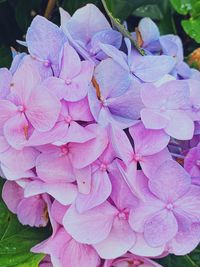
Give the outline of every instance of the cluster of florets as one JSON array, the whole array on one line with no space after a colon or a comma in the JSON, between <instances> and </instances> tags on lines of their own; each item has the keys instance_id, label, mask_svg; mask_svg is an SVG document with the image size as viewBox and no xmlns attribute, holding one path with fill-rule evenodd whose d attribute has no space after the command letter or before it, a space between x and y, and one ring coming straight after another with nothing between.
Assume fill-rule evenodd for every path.
<instances>
[{"instance_id":1,"label":"cluster of florets","mask_svg":"<svg viewBox=\"0 0 200 267\"><path fill-rule=\"evenodd\" d=\"M119 32L113 30L103 14L91 3L75 12L71 18L66 11L61 10L61 28L40 16L36 16L28 30L25 43L30 54L19 54L15 56L10 70L4 68L0 70L0 158L2 174L7 180L2 191L3 198L9 209L16 214L21 224L44 228L50 220L52 227L52 236L32 249L33 252L40 252L49 255L40 266L69 267L85 266L90 267L150 266L155 267L161 266L148 258L162 257L170 253L182 255L192 251L200 242L200 124L200 73L183 62L183 52L181 40L175 35L161 36L157 27L150 19L145 18L140 21L137 32L132 34L146 55L141 55L132 45L129 39L123 38Z\"/></svg>"}]
</instances>

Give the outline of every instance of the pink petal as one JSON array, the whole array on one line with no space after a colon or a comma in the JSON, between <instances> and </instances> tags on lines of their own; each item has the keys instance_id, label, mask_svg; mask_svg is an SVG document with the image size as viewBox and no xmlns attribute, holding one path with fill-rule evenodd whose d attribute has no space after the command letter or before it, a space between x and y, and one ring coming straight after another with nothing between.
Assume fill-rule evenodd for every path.
<instances>
[{"instance_id":1,"label":"pink petal","mask_svg":"<svg viewBox=\"0 0 200 267\"><path fill-rule=\"evenodd\" d=\"M71 79L78 75L80 73L81 69L81 61L79 56L75 49L68 43L65 43L63 51L63 54L61 63L61 67L60 78L62 78L64 80Z\"/></svg>"},{"instance_id":2,"label":"pink petal","mask_svg":"<svg viewBox=\"0 0 200 267\"><path fill-rule=\"evenodd\" d=\"M87 245L81 244L77 242L73 239L72 238L62 250L61 249L62 254L61 259L63 266L73 267L78 266L85 266L90 267L99 266L100 262L100 259L97 253L92 247Z\"/></svg>"},{"instance_id":3,"label":"pink petal","mask_svg":"<svg viewBox=\"0 0 200 267\"><path fill-rule=\"evenodd\" d=\"M90 131L91 131L91 133L96 135L96 137L84 143L71 143L70 146L71 159L72 163L75 168L83 168L95 161L103 152L105 149L108 143L108 138L106 129L102 128L101 127L94 124L89 125L85 128Z\"/></svg>"},{"instance_id":4,"label":"pink petal","mask_svg":"<svg viewBox=\"0 0 200 267\"><path fill-rule=\"evenodd\" d=\"M7 100L0 100L0 124L2 128L3 126L7 120L8 120L17 114L17 107L11 102Z\"/></svg>"},{"instance_id":5,"label":"pink petal","mask_svg":"<svg viewBox=\"0 0 200 267\"><path fill-rule=\"evenodd\" d=\"M135 153L137 153L145 156L154 154L159 152L165 148L168 144L170 137L162 130L152 130L146 129L142 123L139 123L129 128L130 133L133 138L134 142Z\"/></svg>"},{"instance_id":6,"label":"pink petal","mask_svg":"<svg viewBox=\"0 0 200 267\"><path fill-rule=\"evenodd\" d=\"M157 108L157 109L161 108L163 104L168 108L166 109L177 109L182 107L189 103L189 87L187 83L188 82L177 80L173 81L169 81L165 83L158 88L154 85L150 84L144 84L142 87L141 94L142 100L145 106L151 108Z\"/></svg>"},{"instance_id":7,"label":"pink petal","mask_svg":"<svg viewBox=\"0 0 200 267\"><path fill-rule=\"evenodd\" d=\"M76 122L74 121L73 120L70 124L67 135L61 140L61 142L66 143L72 142L79 143L83 143L88 141L94 138L95 138L95 134L88 130L87 129L87 128L82 126Z\"/></svg>"},{"instance_id":8,"label":"pink petal","mask_svg":"<svg viewBox=\"0 0 200 267\"><path fill-rule=\"evenodd\" d=\"M25 145L27 143L29 126L28 122L24 114L22 113L18 113L18 114L11 118L5 123L4 128L4 134L7 141L13 148L18 149L22 149Z\"/></svg>"},{"instance_id":9,"label":"pink petal","mask_svg":"<svg viewBox=\"0 0 200 267\"><path fill-rule=\"evenodd\" d=\"M57 98L54 97L54 96L47 92L46 88L43 86L38 87L33 91L27 104L27 108L26 113L27 116L34 128L40 131L47 131L51 129L55 124L59 114L61 107L61 105Z\"/></svg>"},{"instance_id":10,"label":"pink petal","mask_svg":"<svg viewBox=\"0 0 200 267\"><path fill-rule=\"evenodd\" d=\"M55 77L48 77L48 78L44 80L42 84L50 94L55 96L56 97L60 100L63 99L65 92L65 81L62 79Z\"/></svg>"},{"instance_id":11,"label":"pink petal","mask_svg":"<svg viewBox=\"0 0 200 267\"><path fill-rule=\"evenodd\" d=\"M73 120L78 121L93 121L93 117L91 113L87 97L79 101L75 102L68 102L69 113Z\"/></svg>"},{"instance_id":12,"label":"pink petal","mask_svg":"<svg viewBox=\"0 0 200 267\"><path fill-rule=\"evenodd\" d=\"M167 160L160 166L151 178L149 182L149 187L151 191L155 195L166 203L170 203L180 198L181 197L189 190L191 182L190 176L188 174L179 164L172 160Z\"/></svg>"},{"instance_id":13,"label":"pink petal","mask_svg":"<svg viewBox=\"0 0 200 267\"><path fill-rule=\"evenodd\" d=\"M22 189L16 182L6 181L3 187L2 193L2 197L8 208L14 213L16 213L17 212L17 208L20 202L24 197L23 187Z\"/></svg>"},{"instance_id":14,"label":"pink petal","mask_svg":"<svg viewBox=\"0 0 200 267\"><path fill-rule=\"evenodd\" d=\"M184 214L194 222L198 222L200 219L200 215L199 208L198 208L200 204L200 190L199 186L191 185L190 190L189 190L180 198L175 202L175 210L183 212Z\"/></svg>"},{"instance_id":15,"label":"pink petal","mask_svg":"<svg viewBox=\"0 0 200 267\"><path fill-rule=\"evenodd\" d=\"M48 222L48 218L47 218L45 213L46 211L46 204L42 198L32 197L28 198L24 198L19 204L17 208L17 215L20 222L24 225L36 226L37 227L46 226Z\"/></svg>"},{"instance_id":16,"label":"pink petal","mask_svg":"<svg viewBox=\"0 0 200 267\"><path fill-rule=\"evenodd\" d=\"M51 214L52 216L55 220L55 221L61 225L62 225L63 218L68 208L68 206L60 204L57 200L54 200L52 204L51 210Z\"/></svg>"},{"instance_id":17,"label":"pink petal","mask_svg":"<svg viewBox=\"0 0 200 267\"><path fill-rule=\"evenodd\" d=\"M21 105L26 105L27 101L28 101L32 91L41 81L41 77L36 65L30 64L30 62L26 60L26 61L23 62L17 70L14 75L12 81L13 86L12 87L12 93L16 94L19 98L21 103Z\"/></svg>"},{"instance_id":18,"label":"pink petal","mask_svg":"<svg viewBox=\"0 0 200 267\"><path fill-rule=\"evenodd\" d=\"M76 208L79 213L82 213L99 205L106 201L109 196L110 196L111 192L111 185L107 172L96 171L92 176L91 185L91 189L89 193L90 194L83 194L79 193L76 199Z\"/></svg>"},{"instance_id":19,"label":"pink petal","mask_svg":"<svg viewBox=\"0 0 200 267\"><path fill-rule=\"evenodd\" d=\"M114 202L116 206L119 210L128 209L132 208L132 207L137 205L137 199L133 193L132 193L127 184L124 180L119 171L114 171L116 172L109 172L109 176L112 184L112 190L111 197Z\"/></svg>"},{"instance_id":20,"label":"pink petal","mask_svg":"<svg viewBox=\"0 0 200 267\"><path fill-rule=\"evenodd\" d=\"M166 147L165 149L164 149L158 153L156 153L156 154L143 157L142 158L140 162L141 167L146 176L150 178L154 176L154 174L161 165L166 161L172 159L171 155Z\"/></svg>"},{"instance_id":21,"label":"pink petal","mask_svg":"<svg viewBox=\"0 0 200 267\"><path fill-rule=\"evenodd\" d=\"M166 133L175 138L181 140L189 140L193 137L194 131L194 124L190 117L184 111L180 110L181 111L176 110L174 111L168 111L166 112L167 116L169 116L170 119L168 124L165 128ZM180 130L181 128L181 132Z\"/></svg>"},{"instance_id":22,"label":"pink petal","mask_svg":"<svg viewBox=\"0 0 200 267\"><path fill-rule=\"evenodd\" d=\"M25 148L21 150L16 150L10 147L8 150L3 153L0 154L0 161L10 169L14 172L22 172L27 171L35 167L36 163L36 159L39 154L39 153L35 148L29 147Z\"/></svg>"},{"instance_id":23,"label":"pink petal","mask_svg":"<svg viewBox=\"0 0 200 267\"><path fill-rule=\"evenodd\" d=\"M164 253L165 245L160 246L156 247L152 247L147 244L144 238L143 234L139 233L137 233L136 236L136 242L134 246L130 249L128 250L132 253L136 255L148 257L154 257L162 255L163 251Z\"/></svg>"},{"instance_id":24,"label":"pink petal","mask_svg":"<svg viewBox=\"0 0 200 267\"><path fill-rule=\"evenodd\" d=\"M121 129L117 127L112 125L109 129L110 133L111 140L113 147L114 150L118 157L124 161L127 165L133 160L133 156L134 152L130 142L125 132Z\"/></svg>"},{"instance_id":25,"label":"pink petal","mask_svg":"<svg viewBox=\"0 0 200 267\"><path fill-rule=\"evenodd\" d=\"M116 213L116 209L107 202L105 202L99 206L92 209L82 214L78 213L74 205L71 206L64 217L63 222L65 228L72 236L76 241L87 244L93 244L98 243L105 239L109 234L111 230L113 222L114 217Z\"/></svg>"},{"instance_id":26,"label":"pink petal","mask_svg":"<svg viewBox=\"0 0 200 267\"><path fill-rule=\"evenodd\" d=\"M78 101L84 98L87 94L89 86L90 83L92 78L94 66L92 62L88 61L82 61L81 64L81 71L78 76L74 77L70 84L66 84L65 88L64 99L68 101Z\"/></svg>"},{"instance_id":27,"label":"pink petal","mask_svg":"<svg viewBox=\"0 0 200 267\"><path fill-rule=\"evenodd\" d=\"M16 180L18 180L22 178L32 178L36 176L34 172L31 170L24 171L20 170L14 170L10 169L6 166L3 164L1 164L1 168L3 173L6 178L7 179L11 181Z\"/></svg>"},{"instance_id":28,"label":"pink petal","mask_svg":"<svg viewBox=\"0 0 200 267\"><path fill-rule=\"evenodd\" d=\"M149 217L150 217L155 214L159 211L163 209L164 207L163 203L156 199L152 200L148 200L148 198L144 203L140 202L136 209L131 210L129 217L129 223L133 230L137 232L142 233L144 230L145 224Z\"/></svg>"},{"instance_id":29,"label":"pink petal","mask_svg":"<svg viewBox=\"0 0 200 267\"><path fill-rule=\"evenodd\" d=\"M27 145L30 146L38 146L56 142L56 141L61 140L68 135L68 125L64 122L57 122L54 127L50 130L46 132L41 132L37 130L34 130L33 134L32 134L27 142Z\"/></svg>"},{"instance_id":30,"label":"pink petal","mask_svg":"<svg viewBox=\"0 0 200 267\"><path fill-rule=\"evenodd\" d=\"M177 255L185 255L191 252L196 248L199 243L200 237L200 228L199 224L193 224L190 229L186 232L179 232L169 244L169 252L174 254Z\"/></svg>"},{"instance_id":31,"label":"pink petal","mask_svg":"<svg viewBox=\"0 0 200 267\"><path fill-rule=\"evenodd\" d=\"M53 153L49 154L48 153L44 153L40 155L39 155L36 162L36 170L39 177L43 180L47 182L56 182L60 181L73 182L75 178L74 177L74 172L68 157L60 155L60 156Z\"/></svg>"},{"instance_id":32,"label":"pink petal","mask_svg":"<svg viewBox=\"0 0 200 267\"><path fill-rule=\"evenodd\" d=\"M25 197L28 197L44 193L47 193L54 197L55 199L61 203L61 204L66 205L72 204L75 199L77 195L77 189L75 185L68 183L61 182L57 183L46 183L38 181L33 181L26 186L25 191Z\"/></svg>"},{"instance_id":33,"label":"pink petal","mask_svg":"<svg viewBox=\"0 0 200 267\"><path fill-rule=\"evenodd\" d=\"M89 194L91 190L91 178L92 180L91 173L91 165L88 165L88 166L81 169L74 169L75 177L76 175L76 180L78 188L79 193L84 194Z\"/></svg>"},{"instance_id":34,"label":"pink petal","mask_svg":"<svg viewBox=\"0 0 200 267\"><path fill-rule=\"evenodd\" d=\"M94 246L101 258L106 259L111 259L122 256L124 254L135 244L136 238L135 234L131 228L126 220L120 219L116 217L115 219L110 233L106 239L99 243L94 245Z\"/></svg>"},{"instance_id":35,"label":"pink petal","mask_svg":"<svg viewBox=\"0 0 200 267\"><path fill-rule=\"evenodd\" d=\"M161 129L166 128L169 122L169 118L164 114L163 114L155 109L156 110L152 109L145 108L141 110L141 119L144 125L147 129L157 129L157 130Z\"/></svg>"},{"instance_id":36,"label":"pink petal","mask_svg":"<svg viewBox=\"0 0 200 267\"><path fill-rule=\"evenodd\" d=\"M4 136L0 136L0 153L4 152L9 149L10 146L9 145Z\"/></svg>"},{"instance_id":37,"label":"pink petal","mask_svg":"<svg viewBox=\"0 0 200 267\"><path fill-rule=\"evenodd\" d=\"M144 228L144 236L145 240L150 246L155 247L161 246L172 239L177 233L178 231L178 225L176 219L171 211L165 209L161 211L160 211L156 214L152 215L145 223Z\"/></svg>"}]
</instances>

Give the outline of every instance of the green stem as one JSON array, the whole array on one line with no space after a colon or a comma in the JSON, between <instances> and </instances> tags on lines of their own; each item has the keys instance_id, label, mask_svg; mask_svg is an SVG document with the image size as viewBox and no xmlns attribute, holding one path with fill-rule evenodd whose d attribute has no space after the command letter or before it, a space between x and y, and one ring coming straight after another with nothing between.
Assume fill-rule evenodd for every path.
<instances>
[{"instance_id":1,"label":"green stem","mask_svg":"<svg viewBox=\"0 0 200 267\"><path fill-rule=\"evenodd\" d=\"M102 0L102 3L106 12L108 15L112 23L117 29L120 33L121 32L124 37L129 38L134 47L135 47L140 54L144 56L146 54L144 50L138 46L137 42L135 40L132 36L130 32L124 27L125 26L121 24L119 19L115 18L108 8L105 0Z\"/></svg>"},{"instance_id":2,"label":"green stem","mask_svg":"<svg viewBox=\"0 0 200 267\"><path fill-rule=\"evenodd\" d=\"M194 266L192 267L200 267L187 255L185 255L185 256L189 262Z\"/></svg>"}]
</instances>

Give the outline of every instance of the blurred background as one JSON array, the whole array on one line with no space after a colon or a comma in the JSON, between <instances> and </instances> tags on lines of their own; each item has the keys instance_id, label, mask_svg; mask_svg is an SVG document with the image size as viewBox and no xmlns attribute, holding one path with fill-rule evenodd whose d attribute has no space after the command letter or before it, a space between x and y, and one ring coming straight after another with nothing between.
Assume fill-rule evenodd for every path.
<instances>
[{"instance_id":1,"label":"blurred background","mask_svg":"<svg viewBox=\"0 0 200 267\"><path fill-rule=\"evenodd\" d=\"M180 36L183 42L186 57L199 46L200 40L200 0L106 0L106 2L113 15L123 21L127 19L129 30L133 31L142 17L150 17L156 22L159 27L162 34L172 33ZM0 0L0 67L5 66L9 67L12 59L11 47L18 51L25 51L23 47L16 42L16 40L25 40L25 34L33 18L38 14L46 17L55 23L59 25L59 7L63 7L65 9L71 14L77 9L88 3L93 3L96 5L105 13L102 5L101 0Z\"/></svg>"}]
</instances>

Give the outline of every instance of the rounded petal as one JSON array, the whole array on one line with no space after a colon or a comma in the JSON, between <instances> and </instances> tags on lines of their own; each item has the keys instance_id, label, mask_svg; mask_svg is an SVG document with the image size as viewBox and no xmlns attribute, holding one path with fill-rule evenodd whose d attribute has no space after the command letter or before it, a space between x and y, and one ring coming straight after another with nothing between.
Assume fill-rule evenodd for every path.
<instances>
[{"instance_id":1,"label":"rounded petal","mask_svg":"<svg viewBox=\"0 0 200 267\"><path fill-rule=\"evenodd\" d=\"M55 124L58 118L61 107L60 101L52 95L51 94L47 92L46 88L42 86L40 86L35 89L32 93L27 104L27 109L25 112L27 116L34 128L40 131L47 131L51 129Z\"/></svg>"},{"instance_id":2,"label":"rounded petal","mask_svg":"<svg viewBox=\"0 0 200 267\"><path fill-rule=\"evenodd\" d=\"M8 208L14 213L18 212L17 211L17 208L20 202L24 197L24 192L23 188L21 188L16 182L6 181L3 187L2 193L2 197Z\"/></svg>"},{"instance_id":3,"label":"rounded petal","mask_svg":"<svg viewBox=\"0 0 200 267\"><path fill-rule=\"evenodd\" d=\"M24 114L22 113L18 113L18 114L11 118L5 123L4 128L4 134L7 141L13 148L17 149L21 149L26 145L28 137L28 133L30 125L29 124Z\"/></svg>"},{"instance_id":4,"label":"rounded petal","mask_svg":"<svg viewBox=\"0 0 200 267\"><path fill-rule=\"evenodd\" d=\"M162 130L154 130L146 129L142 123L139 123L129 128L129 131L134 140L135 152L136 153L143 155L143 156L152 155L159 152L165 148L168 145L170 137Z\"/></svg>"},{"instance_id":5,"label":"rounded petal","mask_svg":"<svg viewBox=\"0 0 200 267\"><path fill-rule=\"evenodd\" d=\"M162 255L165 249L165 245L160 246L156 247L149 246L145 240L143 234L141 233L137 233L136 236L136 242L134 246L130 249L128 250L132 253L139 256L152 257L156 257Z\"/></svg>"},{"instance_id":6,"label":"rounded petal","mask_svg":"<svg viewBox=\"0 0 200 267\"><path fill-rule=\"evenodd\" d=\"M108 176L107 172L96 171L92 176L91 185L91 189L89 193L90 194L83 194L79 193L76 199L76 208L78 212L82 213L99 205L106 201L109 196L110 196L111 192L111 183Z\"/></svg>"},{"instance_id":7,"label":"rounded petal","mask_svg":"<svg viewBox=\"0 0 200 267\"><path fill-rule=\"evenodd\" d=\"M106 239L99 243L94 245L94 246L101 258L106 259L111 259L122 256L124 254L135 244L136 238L135 234L131 228L130 227L127 221L123 219L120 219L116 217L113 224L111 231Z\"/></svg>"},{"instance_id":8,"label":"rounded petal","mask_svg":"<svg viewBox=\"0 0 200 267\"><path fill-rule=\"evenodd\" d=\"M166 203L171 203L175 201L184 195L189 190L191 182L191 179L188 173L176 162L172 160L167 160L158 168L153 177L150 177L149 186L151 192Z\"/></svg>"},{"instance_id":9,"label":"rounded petal","mask_svg":"<svg viewBox=\"0 0 200 267\"><path fill-rule=\"evenodd\" d=\"M92 209L82 214L78 213L74 205L70 207L65 215L63 220L63 224L68 233L72 235L75 240L81 243L88 244L95 244L100 242L107 238L111 230L115 214L117 213L116 209L107 202L105 202L99 206Z\"/></svg>"},{"instance_id":10,"label":"rounded petal","mask_svg":"<svg viewBox=\"0 0 200 267\"><path fill-rule=\"evenodd\" d=\"M75 168L83 168L87 166L93 162L102 154L106 147L108 143L108 138L106 129L101 127L94 124L92 124L88 126L87 125L85 129L89 130L92 133L96 135L96 137L84 143L70 143L70 155L72 163Z\"/></svg>"},{"instance_id":11,"label":"rounded petal","mask_svg":"<svg viewBox=\"0 0 200 267\"><path fill-rule=\"evenodd\" d=\"M190 117L184 111L180 110L176 110L174 111L167 111L167 117L168 115L170 119L168 124L165 128L166 133L170 135L170 136L180 140L191 140L194 134L194 124ZM180 130L181 128L181 132Z\"/></svg>"},{"instance_id":12,"label":"rounded petal","mask_svg":"<svg viewBox=\"0 0 200 267\"><path fill-rule=\"evenodd\" d=\"M173 214L173 213L164 209L151 217L145 222L144 229L144 236L145 240L150 246L155 247L161 246L172 239L177 233L178 231L178 225L176 219Z\"/></svg>"}]
</instances>

